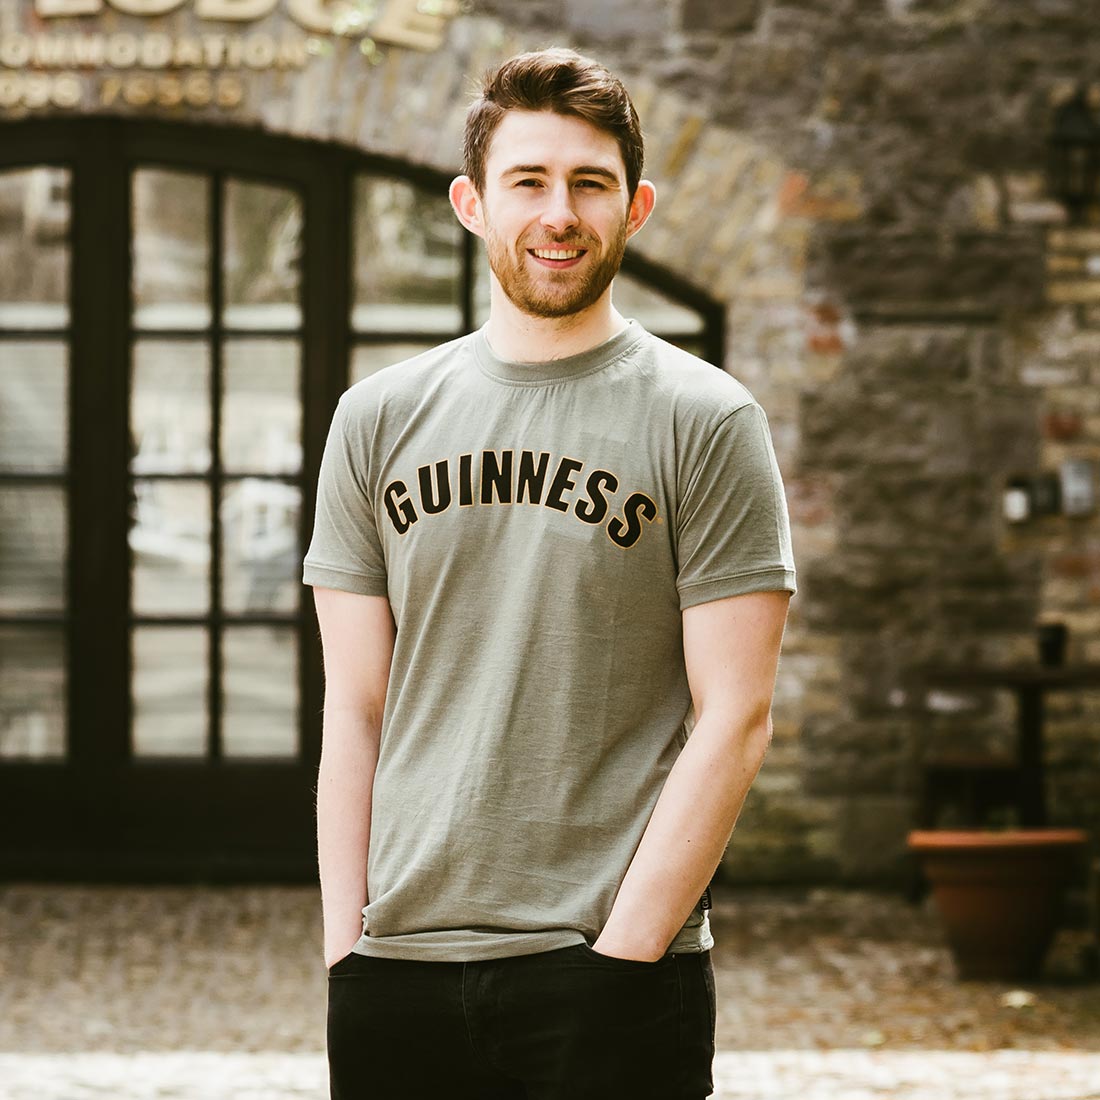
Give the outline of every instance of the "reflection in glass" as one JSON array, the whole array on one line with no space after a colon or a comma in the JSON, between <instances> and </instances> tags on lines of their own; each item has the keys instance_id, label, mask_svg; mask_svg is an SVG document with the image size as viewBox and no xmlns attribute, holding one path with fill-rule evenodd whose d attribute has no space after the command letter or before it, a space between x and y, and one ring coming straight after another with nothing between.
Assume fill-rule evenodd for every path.
<instances>
[{"instance_id":1,"label":"reflection in glass","mask_svg":"<svg viewBox=\"0 0 1100 1100\"><path fill-rule=\"evenodd\" d=\"M210 488L202 481L136 479L132 483L130 544L133 564L132 605L135 614L204 614L209 608L210 539Z\"/></svg>"},{"instance_id":2,"label":"reflection in glass","mask_svg":"<svg viewBox=\"0 0 1100 1100\"><path fill-rule=\"evenodd\" d=\"M65 583L64 570L67 542L66 493L60 486L36 484L0 484L0 612L57 612L65 608Z\"/></svg>"},{"instance_id":3,"label":"reflection in glass","mask_svg":"<svg viewBox=\"0 0 1100 1100\"><path fill-rule=\"evenodd\" d=\"M130 412L132 455L130 468L133 473L173 473L206 471L210 465L210 357L208 345L202 341L138 340L134 345Z\"/></svg>"},{"instance_id":4,"label":"reflection in glass","mask_svg":"<svg viewBox=\"0 0 1100 1100\"><path fill-rule=\"evenodd\" d=\"M135 627L132 636L132 747L134 756L205 756L207 743L207 704L208 654L206 629L199 627Z\"/></svg>"},{"instance_id":5,"label":"reflection in glass","mask_svg":"<svg viewBox=\"0 0 1100 1100\"><path fill-rule=\"evenodd\" d=\"M300 590L299 516L301 503L300 488L272 479L247 478L225 482L221 516L223 539L223 602L225 610L232 613L270 612L292 612L297 609Z\"/></svg>"},{"instance_id":6,"label":"reflection in glass","mask_svg":"<svg viewBox=\"0 0 1100 1100\"><path fill-rule=\"evenodd\" d=\"M132 237L134 324L141 329L207 328L211 320L209 284L210 262L209 218L210 204L210 181L207 175L156 168L140 168L132 174L133 233Z\"/></svg>"},{"instance_id":7,"label":"reflection in glass","mask_svg":"<svg viewBox=\"0 0 1100 1100\"><path fill-rule=\"evenodd\" d=\"M67 366L68 352L66 344L59 342L16 342L0 343L0 470L18 470L22 472L61 472L66 468L68 416Z\"/></svg>"},{"instance_id":8,"label":"reflection in glass","mask_svg":"<svg viewBox=\"0 0 1100 1100\"><path fill-rule=\"evenodd\" d=\"M222 461L224 469L234 472L295 473L301 466L301 405L299 379L300 343L297 339L236 339L227 341L224 352L224 396L222 410Z\"/></svg>"},{"instance_id":9,"label":"reflection in glass","mask_svg":"<svg viewBox=\"0 0 1100 1100\"><path fill-rule=\"evenodd\" d=\"M303 216L301 199L293 190L231 178L225 188L225 299L224 320L225 326L248 329L264 328L297 329L301 323L299 295Z\"/></svg>"},{"instance_id":10,"label":"reflection in glass","mask_svg":"<svg viewBox=\"0 0 1100 1100\"><path fill-rule=\"evenodd\" d=\"M65 639L61 628L13 626L0 628L0 758L27 757L38 759L62 757L65 753Z\"/></svg>"},{"instance_id":11,"label":"reflection in glass","mask_svg":"<svg viewBox=\"0 0 1100 1100\"><path fill-rule=\"evenodd\" d=\"M623 316L635 318L649 331L656 334L703 332L705 318L694 310L675 301L621 271L615 278L612 292L615 306Z\"/></svg>"},{"instance_id":12,"label":"reflection in glass","mask_svg":"<svg viewBox=\"0 0 1100 1100\"><path fill-rule=\"evenodd\" d=\"M43 166L0 172L0 279L0 328L55 329L65 327L70 321L68 295L70 252L70 172L63 168Z\"/></svg>"},{"instance_id":13,"label":"reflection in glass","mask_svg":"<svg viewBox=\"0 0 1100 1100\"><path fill-rule=\"evenodd\" d=\"M372 345L359 345L352 350L351 373L351 384L357 382L381 369L398 363L429 349L435 345L428 343L419 343L404 342Z\"/></svg>"},{"instance_id":14,"label":"reflection in glass","mask_svg":"<svg viewBox=\"0 0 1100 1100\"><path fill-rule=\"evenodd\" d=\"M228 757L295 756L298 750L298 705L297 646L292 627L249 626L228 628L223 632L222 651L224 663L222 737L223 754Z\"/></svg>"},{"instance_id":15,"label":"reflection in glass","mask_svg":"<svg viewBox=\"0 0 1100 1100\"><path fill-rule=\"evenodd\" d=\"M353 253L354 287L352 323L356 331L398 331L451 332L461 328L461 230L445 194L434 195L401 180L360 174L355 180Z\"/></svg>"}]
</instances>

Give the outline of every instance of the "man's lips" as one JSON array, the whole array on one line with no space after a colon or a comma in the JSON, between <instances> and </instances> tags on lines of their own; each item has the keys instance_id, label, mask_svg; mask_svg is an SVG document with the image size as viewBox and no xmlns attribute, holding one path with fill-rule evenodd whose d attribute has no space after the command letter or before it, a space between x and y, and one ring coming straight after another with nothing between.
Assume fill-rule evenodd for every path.
<instances>
[{"instance_id":1,"label":"man's lips","mask_svg":"<svg viewBox=\"0 0 1100 1100\"><path fill-rule=\"evenodd\" d=\"M540 265L554 269L565 269L574 266L580 262L586 254L587 250L582 248L560 246L558 247L548 247L530 248L526 250Z\"/></svg>"}]
</instances>

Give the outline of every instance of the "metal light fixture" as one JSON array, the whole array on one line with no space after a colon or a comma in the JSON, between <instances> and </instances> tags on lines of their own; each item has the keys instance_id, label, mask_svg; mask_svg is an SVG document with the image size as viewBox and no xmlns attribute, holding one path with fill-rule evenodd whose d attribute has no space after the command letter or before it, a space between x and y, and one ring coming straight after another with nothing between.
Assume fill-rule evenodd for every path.
<instances>
[{"instance_id":1,"label":"metal light fixture","mask_svg":"<svg viewBox=\"0 0 1100 1100\"><path fill-rule=\"evenodd\" d=\"M1086 90L1082 85L1072 97L1060 106L1054 113L1052 129L1047 141L1049 187L1053 197L1065 205L1071 224L1081 224L1086 220L1089 207L1097 202L1100 177L1100 126L1088 101Z\"/></svg>"}]
</instances>

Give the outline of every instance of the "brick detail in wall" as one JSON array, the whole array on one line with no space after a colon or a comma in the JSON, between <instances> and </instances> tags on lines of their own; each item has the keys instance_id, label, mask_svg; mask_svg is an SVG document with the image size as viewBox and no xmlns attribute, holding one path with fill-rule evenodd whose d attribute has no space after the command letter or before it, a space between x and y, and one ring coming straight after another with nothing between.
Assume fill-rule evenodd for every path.
<instances>
[{"instance_id":1,"label":"brick detail in wall","mask_svg":"<svg viewBox=\"0 0 1100 1100\"><path fill-rule=\"evenodd\" d=\"M1100 230L1060 228L1050 230L1047 235L1047 300L1054 305L1092 305L1100 303Z\"/></svg>"}]
</instances>

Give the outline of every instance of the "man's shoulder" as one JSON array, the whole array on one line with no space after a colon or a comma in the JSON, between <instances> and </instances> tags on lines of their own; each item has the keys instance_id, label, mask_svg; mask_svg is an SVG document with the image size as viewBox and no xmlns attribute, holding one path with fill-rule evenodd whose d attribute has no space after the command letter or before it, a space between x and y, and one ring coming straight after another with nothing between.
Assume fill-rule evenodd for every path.
<instances>
[{"instance_id":1,"label":"man's shoulder","mask_svg":"<svg viewBox=\"0 0 1100 1100\"><path fill-rule=\"evenodd\" d=\"M670 403L678 414L695 419L719 421L744 406L756 404L754 397L745 384L723 369L659 337L648 333L643 345L644 353L638 358L638 364L652 390Z\"/></svg>"},{"instance_id":2,"label":"man's shoulder","mask_svg":"<svg viewBox=\"0 0 1100 1100\"><path fill-rule=\"evenodd\" d=\"M407 400L420 400L427 389L439 385L472 356L471 342L474 334L467 334L405 358L396 360L354 383L342 395L340 401L349 415L361 415L374 412L383 407Z\"/></svg>"}]
</instances>

